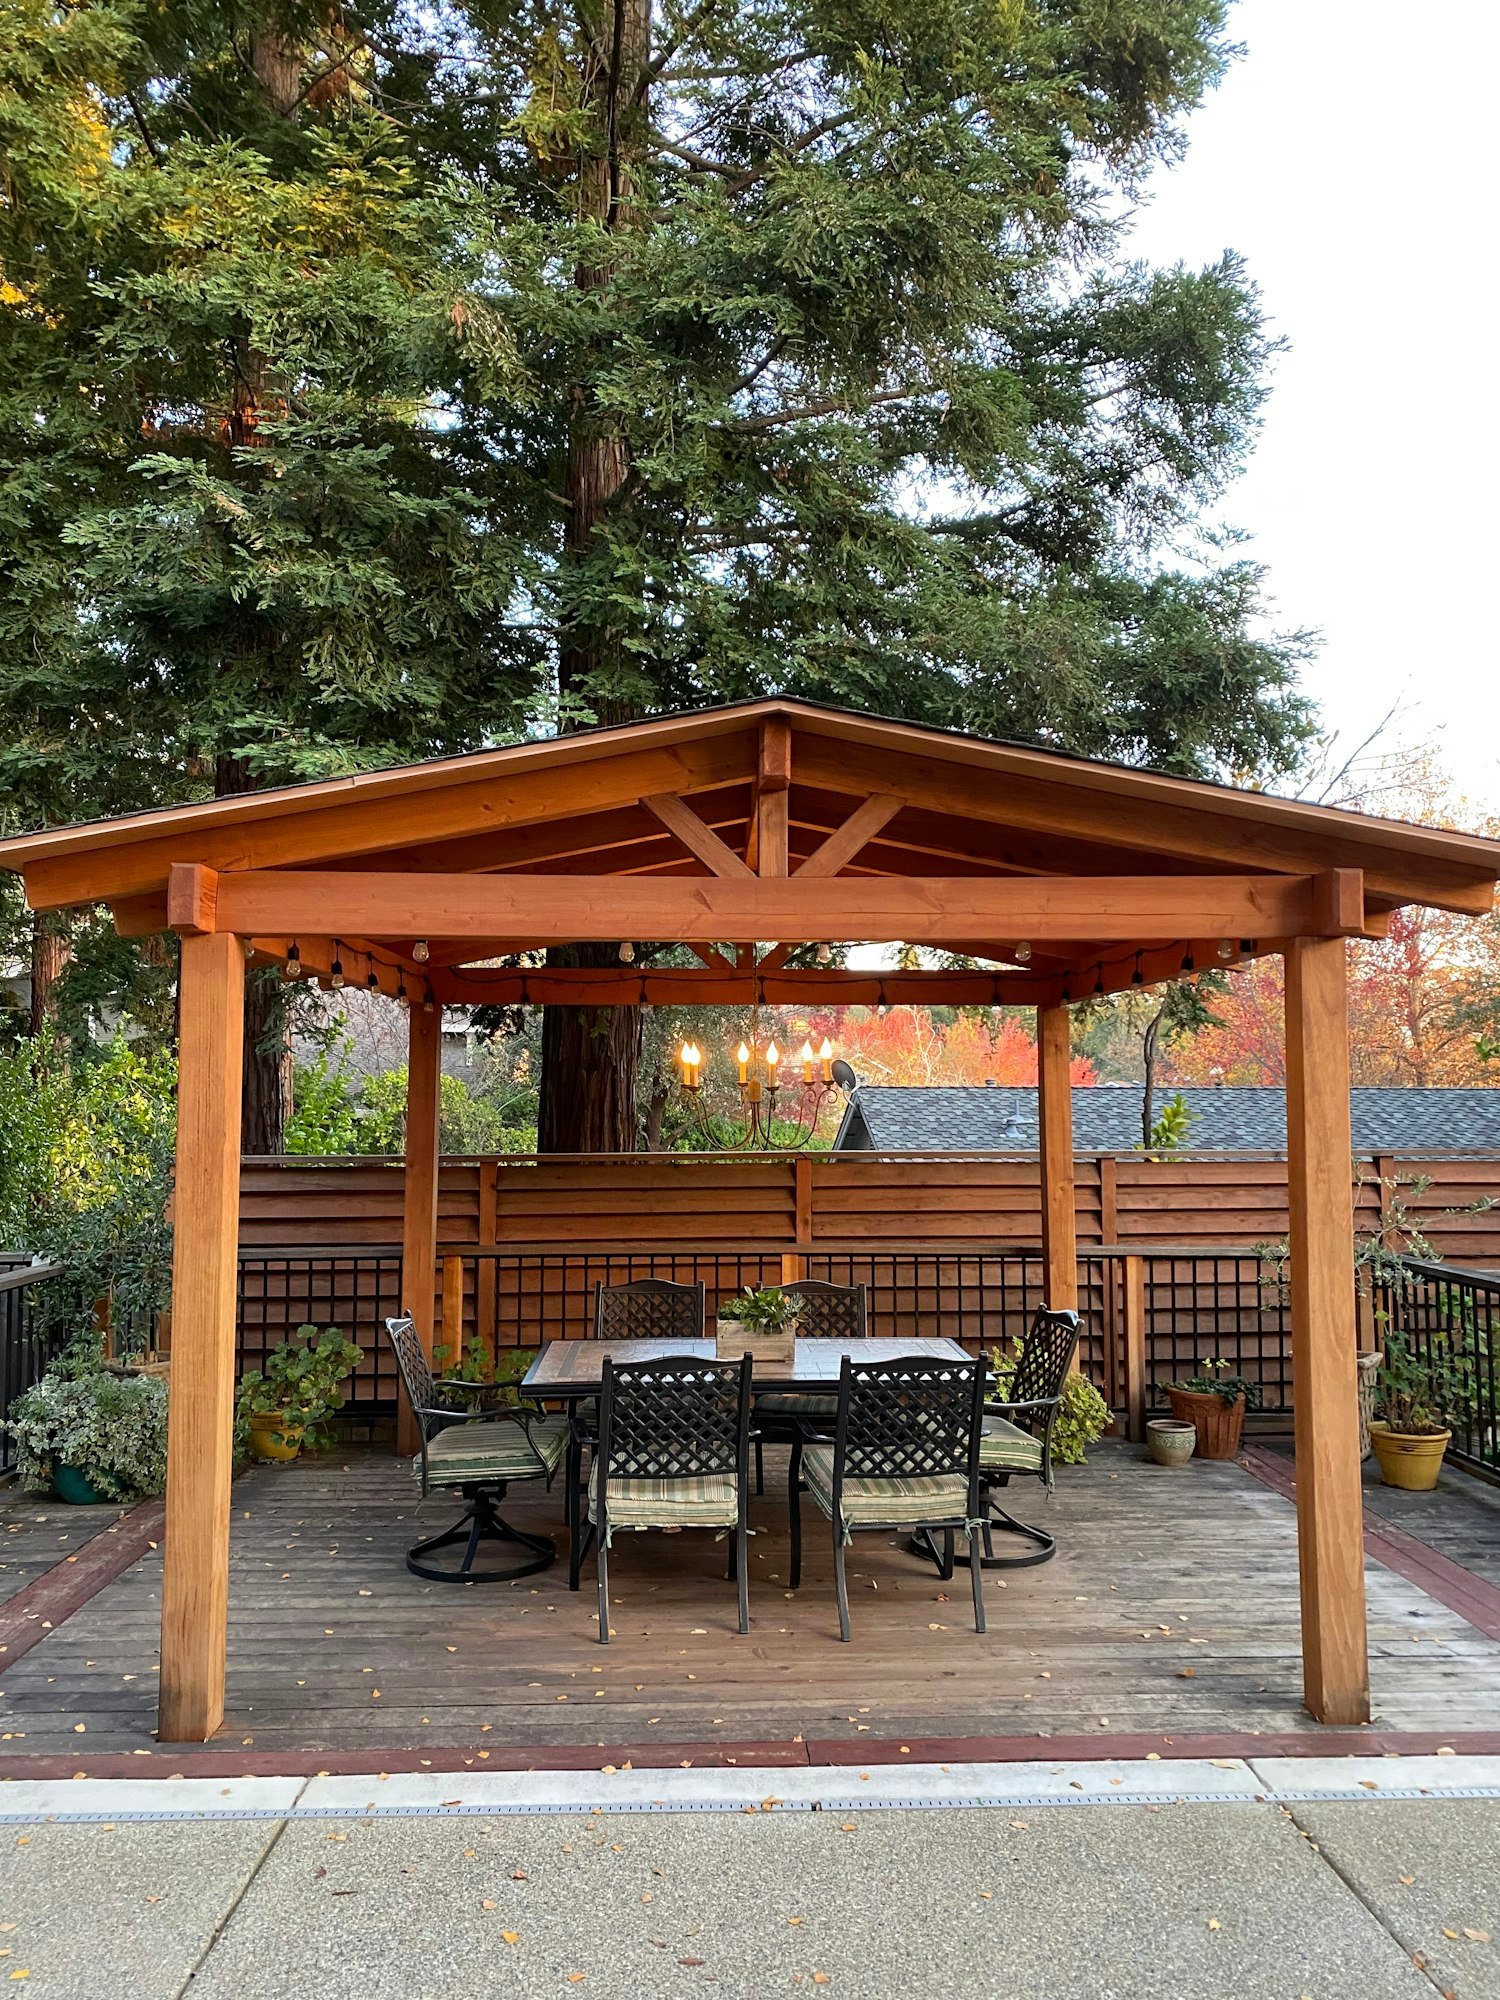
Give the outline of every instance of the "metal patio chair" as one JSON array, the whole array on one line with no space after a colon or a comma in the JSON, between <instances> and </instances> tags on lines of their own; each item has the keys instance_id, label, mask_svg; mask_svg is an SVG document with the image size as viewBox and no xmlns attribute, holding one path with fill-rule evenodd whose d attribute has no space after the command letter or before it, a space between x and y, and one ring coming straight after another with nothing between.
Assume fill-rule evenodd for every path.
<instances>
[{"instance_id":1,"label":"metal patio chair","mask_svg":"<svg viewBox=\"0 0 1500 2000\"><path fill-rule=\"evenodd\" d=\"M832 1338L861 1339L868 1335L867 1288L862 1284L842 1285L819 1279L802 1279L763 1289L795 1293L802 1302L797 1331L798 1339ZM756 1494L764 1493L764 1442L793 1444L800 1434L804 1418L819 1428L831 1428L836 1415L837 1397L832 1393L766 1391L754 1400L756 1480Z\"/></svg>"},{"instance_id":2,"label":"metal patio chair","mask_svg":"<svg viewBox=\"0 0 1500 2000\"><path fill-rule=\"evenodd\" d=\"M699 1339L705 1336L705 1284L647 1277L613 1285L595 1282L593 1330L595 1339ZM569 1588L576 1591L579 1587L584 1550L583 1519L584 1511L582 1463L584 1441L598 1423L597 1405L590 1403L576 1410L569 1443L565 1491L565 1510L570 1539Z\"/></svg>"},{"instance_id":3,"label":"metal patio chair","mask_svg":"<svg viewBox=\"0 0 1500 2000\"><path fill-rule=\"evenodd\" d=\"M463 1583L514 1580L543 1570L556 1560L556 1546L550 1539L525 1533L504 1520L498 1509L511 1482L541 1478L549 1487L567 1448L568 1428L564 1418L546 1416L537 1405L515 1405L502 1410L474 1410L471 1400L483 1385L436 1380L410 1315L385 1320L404 1389L419 1427L420 1451L413 1463L424 1500L433 1487L457 1489L469 1503L460 1519L445 1532L412 1546L405 1559L409 1571L428 1580ZM511 1544L525 1552L525 1559L509 1567L475 1569L475 1560L482 1543ZM436 1566L425 1558L461 1542L465 1548L457 1567Z\"/></svg>"},{"instance_id":4,"label":"metal patio chair","mask_svg":"<svg viewBox=\"0 0 1500 2000\"><path fill-rule=\"evenodd\" d=\"M801 1482L831 1522L841 1640L851 1639L844 1551L856 1530L910 1528L924 1535L942 1578L953 1576L955 1536L977 1533L981 1525L979 1448L984 1382L982 1362L936 1360L920 1357L865 1364L845 1355L842 1363L833 1436L820 1436L807 1425L794 1446L790 1477L791 1585L797 1589L801 1579ZM976 1631L985 1631L981 1569L974 1565L971 1582ZM939 1557L930 1537L943 1534L943 1554Z\"/></svg>"},{"instance_id":5,"label":"metal patio chair","mask_svg":"<svg viewBox=\"0 0 1500 2000\"><path fill-rule=\"evenodd\" d=\"M613 1535L623 1529L710 1527L730 1533L728 1574L738 1581L739 1632L748 1633L748 1556L750 1356L728 1363L682 1355L635 1365L603 1358L598 1427L588 1490L588 1514L597 1545L599 1642L609 1643L608 1562Z\"/></svg>"},{"instance_id":6,"label":"metal patio chair","mask_svg":"<svg viewBox=\"0 0 1500 2000\"><path fill-rule=\"evenodd\" d=\"M1038 1308L1024 1337L1017 1363L1004 1400L986 1400L980 1446L980 1469L983 1492L982 1565L987 1568L1025 1567L1048 1561L1056 1551L1055 1538L1045 1530L1014 1518L993 1500L995 1490L1007 1487L1012 1476L1037 1476L1050 1496L1053 1489L1052 1438L1060 1403L1080 1337L1081 1323L1076 1311L1043 1307ZM991 1531L996 1527L1035 1543L1033 1550L1018 1556L995 1556ZM971 1543L969 1560L978 1554Z\"/></svg>"}]
</instances>

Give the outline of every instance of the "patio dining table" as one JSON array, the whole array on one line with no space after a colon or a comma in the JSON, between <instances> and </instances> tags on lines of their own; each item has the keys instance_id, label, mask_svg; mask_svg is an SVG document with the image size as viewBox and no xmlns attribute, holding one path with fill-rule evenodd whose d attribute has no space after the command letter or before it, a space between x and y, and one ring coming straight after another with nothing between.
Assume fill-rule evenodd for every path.
<instances>
[{"instance_id":1,"label":"patio dining table","mask_svg":"<svg viewBox=\"0 0 1500 2000\"><path fill-rule=\"evenodd\" d=\"M521 1393L541 1399L573 1402L598 1396L602 1385L602 1360L608 1354L616 1363L639 1363L684 1355L705 1360L715 1359L716 1344L713 1339L642 1338L607 1340L580 1338L547 1341L520 1384ZM796 1340L791 1366L757 1366L752 1380L756 1392L837 1391L842 1361L846 1355L865 1362L883 1362L907 1357L960 1361L969 1359L959 1343L947 1337L855 1338L822 1337Z\"/></svg>"}]
</instances>

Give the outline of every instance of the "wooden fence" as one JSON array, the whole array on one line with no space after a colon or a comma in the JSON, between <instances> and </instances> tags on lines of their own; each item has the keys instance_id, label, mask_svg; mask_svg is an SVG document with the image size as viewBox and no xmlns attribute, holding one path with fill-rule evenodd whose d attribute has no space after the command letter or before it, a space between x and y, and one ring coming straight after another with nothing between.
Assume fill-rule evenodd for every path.
<instances>
[{"instance_id":1,"label":"wooden fence","mask_svg":"<svg viewBox=\"0 0 1500 2000\"><path fill-rule=\"evenodd\" d=\"M612 1244L620 1248L729 1242L770 1251L823 1243L1036 1245L1040 1237L1036 1157L853 1154L831 1157L641 1155L445 1160L440 1179L439 1239L452 1252L533 1244ZM1276 1156L1187 1154L1155 1162L1138 1155L1086 1155L1077 1160L1077 1212L1079 1245L1117 1245L1149 1251L1198 1245L1252 1246L1282 1239L1288 1227L1285 1160ZM362 1246L400 1241L403 1173L401 1160L247 1159L240 1203L242 1246ZM1500 1199L1500 1158L1379 1156L1352 1163L1359 1225L1372 1232L1399 1202L1444 1260L1464 1264L1500 1263L1500 1209L1476 1211L1477 1202ZM1431 1182L1423 1193L1408 1184L1419 1178Z\"/></svg>"}]
</instances>

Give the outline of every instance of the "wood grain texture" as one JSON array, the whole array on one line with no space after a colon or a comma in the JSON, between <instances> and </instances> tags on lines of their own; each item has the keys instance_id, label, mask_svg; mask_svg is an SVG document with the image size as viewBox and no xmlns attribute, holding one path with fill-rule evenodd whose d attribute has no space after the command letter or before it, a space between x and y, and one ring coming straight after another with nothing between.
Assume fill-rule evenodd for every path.
<instances>
[{"instance_id":1,"label":"wood grain texture","mask_svg":"<svg viewBox=\"0 0 1500 2000\"><path fill-rule=\"evenodd\" d=\"M1076 1308L1078 1300L1077 1250L1072 1129L1070 1014L1067 1007L1057 1006L1037 1010L1039 1097L1039 1163L1042 1243L1047 1303L1056 1310Z\"/></svg>"},{"instance_id":2,"label":"wood grain texture","mask_svg":"<svg viewBox=\"0 0 1500 2000\"><path fill-rule=\"evenodd\" d=\"M434 1350L440 1161L441 1012L413 1004L408 1015L408 1073L405 1142L405 1168L401 1234L403 1257L403 1305L411 1317L430 1360ZM399 1449L414 1453L418 1446L415 1421L403 1399L398 1430Z\"/></svg>"},{"instance_id":3,"label":"wood grain texture","mask_svg":"<svg viewBox=\"0 0 1500 2000\"><path fill-rule=\"evenodd\" d=\"M674 793L643 798L641 802L676 838L680 843L715 875L729 879L751 876L752 872L740 855L727 845L715 831L705 824L688 804Z\"/></svg>"},{"instance_id":4,"label":"wood grain texture","mask_svg":"<svg viewBox=\"0 0 1500 2000\"><path fill-rule=\"evenodd\" d=\"M245 960L239 937L221 932L183 938L181 956L177 1149L174 1206L172 1338L166 1515L166 1552L161 1609L160 1734L165 1741L204 1741L217 1727L223 1712L227 1606L228 1530L232 1472L240 1132Z\"/></svg>"},{"instance_id":5,"label":"wood grain texture","mask_svg":"<svg viewBox=\"0 0 1500 2000\"><path fill-rule=\"evenodd\" d=\"M865 800L801 862L795 873L805 879L829 879L839 874L901 810L905 802L899 795L879 794Z\"/></svg>"},{"instance_id":6,"label":"wood grain texture","mask_svg":"<svg viewBox=\"0 0 1500 2000\"><path fill-rule=\"evenodd\" d=\"M1364 1590L1354 1303L1346 947L1341 941L1301 939L1287 955L1286 1002L1288 1170L1292 1331L1302 1617L1306 1699L1310 1711L1322 1722L1350 1724L1368 1721L1370 1701Z\"/></svg>"}]
</instances>

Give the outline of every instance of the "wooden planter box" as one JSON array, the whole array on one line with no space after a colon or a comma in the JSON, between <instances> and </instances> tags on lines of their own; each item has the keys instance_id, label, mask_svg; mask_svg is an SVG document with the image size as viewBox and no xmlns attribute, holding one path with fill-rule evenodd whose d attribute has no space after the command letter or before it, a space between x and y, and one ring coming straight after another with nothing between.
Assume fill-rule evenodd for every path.
<instances>
[{"instance_id":1,"label":"wooden planter box","mask_svg":"<svg viewBox=\"0 0 1500 2000\"><path fill-rule=\"evenodd\" d=\"M1197 1434L1197 1457L1210 1460L1231 1460L1239 1450L1247 1400L1242 1392L1233 1404L1228 1404L1217 1394L1169 1388L1167 1394L1173 1415L1181 1421L1191 1423Z\"/></svg>"},{"instance_id":2,"label":"wooden planter box","mask_svg":"<svg viewBox=\"0 0 1500 2000\"><path fill-rule=\"evenodd\" d=\"M752 1357L752 1373L789 1370L795 1358L795 1325L773 1332L751 1329L737 1321L720 1318L716 1320L716 1357L720 1360L739 1360L747 1351Z\"/></svg>"}]
</instances>

